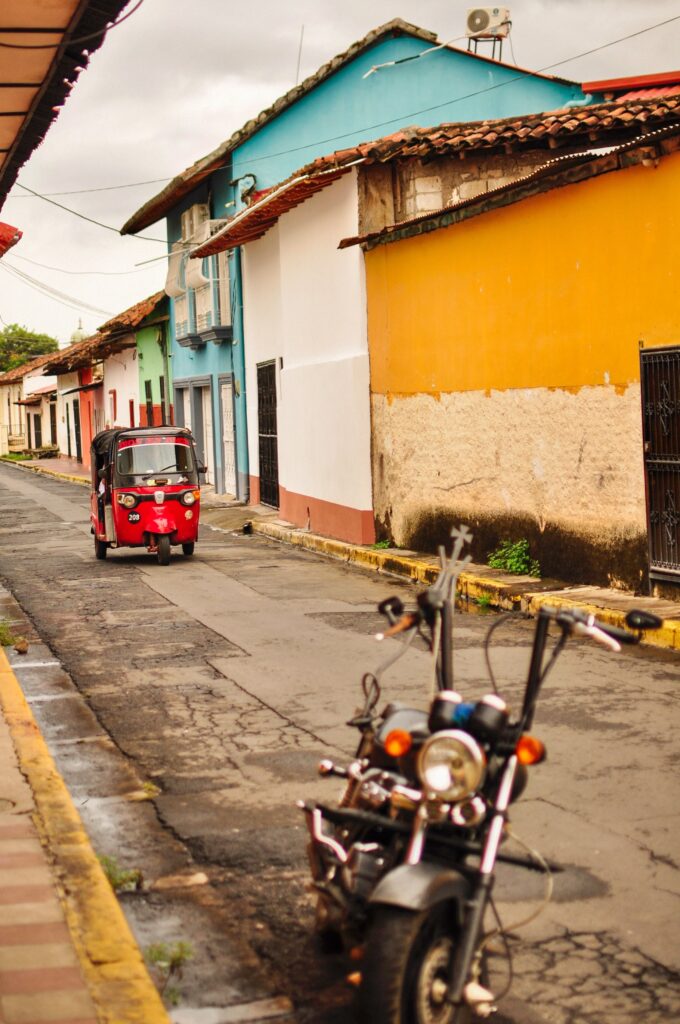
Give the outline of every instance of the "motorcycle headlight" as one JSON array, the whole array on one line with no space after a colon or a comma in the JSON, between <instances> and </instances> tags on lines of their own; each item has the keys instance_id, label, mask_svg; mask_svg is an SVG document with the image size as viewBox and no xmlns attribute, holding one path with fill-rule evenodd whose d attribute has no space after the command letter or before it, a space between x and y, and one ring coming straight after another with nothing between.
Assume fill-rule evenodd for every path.
<instances>
[{"instance_id":1,"label":"motorcycle headlight","mask_svg":"<svg viewBox=\"0 0 680 1024\"><path fill-rule=\"evenodd\" d=\"M425 742L419 754L417 764L417 772L423 788L428 794L449 802L462 800L479 788L485 774L486 760L483 750L473 738L461 730L439 731Z\"/></svg>"},{"instance_id":2,"label":"motorcycle headlight","mask_svg":"<svg viewBox=\"0 0 680 1024\"><path fill-rule=\"evenodd\" d=\"M137 497L132 494L118 494L118 502L125 507L129 509L134 508L137 503Z\"/></svg>"},{"instance_id":3,"label":"motorcycle headlight","mask_svg":"<svg viewBox=\"0 0 680 1024\"><path fill-rule=\"evenodd\" d=\"M183 504L187 506L193 505L196 501L196 497L194 491L184 491L181 498Z\"/></svg>"}]
</instances>

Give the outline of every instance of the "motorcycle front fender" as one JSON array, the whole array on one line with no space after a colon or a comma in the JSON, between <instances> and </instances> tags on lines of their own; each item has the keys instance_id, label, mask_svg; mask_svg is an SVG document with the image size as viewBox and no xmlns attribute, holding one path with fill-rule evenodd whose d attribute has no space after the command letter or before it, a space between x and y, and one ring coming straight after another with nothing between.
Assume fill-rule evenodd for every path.
<instances>
[{"instance_id":1,"label":"motorcycle front fender","mask_svg":"<svg viewBox=\"0 0 680 1024\"><path fill-rule=\"evenodd\" d=\"M400 865L383 877L370 896L369 903L395 906L408 910L418 912L425 911L442 902L455 901L462 910L463 904L470 896L473 888L470 880L458 871L425 861L415 865Z\"/></svg>"},{"instance_id":2,"label":"motorcycle front fender","mask_svg":"<svg viewBox=\"0 0 680 1024\"><path fill-rule=\"evenodd\" d=\"M169 516L162 514L156 514L151 516L145 521L144 528L149 533L158 535L171 534L177 531L178 527L174 517Z\"/></svg>"}]
</instances>

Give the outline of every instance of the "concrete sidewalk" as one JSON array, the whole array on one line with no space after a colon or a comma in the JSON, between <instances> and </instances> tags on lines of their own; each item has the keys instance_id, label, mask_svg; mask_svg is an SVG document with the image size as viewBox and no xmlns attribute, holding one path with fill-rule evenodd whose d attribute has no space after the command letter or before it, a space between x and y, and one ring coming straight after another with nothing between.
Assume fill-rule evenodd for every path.
<instances>
[{"instance_id":1,"label":"concrete sidewalk","mask_svg":"<svg viewBox=\"0 0 680 1024\"><path fill-rule=\"evenodd\" d=\"M0 647L0 926L0 1024L169 1024L169 1020L118 902L102 870L69 795L42 738L4 648ZM11 622L17 609L10 595L0 591L0 617ZM23 657L8 649L14 659Z\"/></svg>"},{"instance_id":2,"label":"concrete sidewalk","mask_svg":"<svg viewBox=\"0 0 680 1024\"><path fill-rule=\"evenodd\" d=\"M616 589L570 584L557 580L512 575L486 566L470 563L459 578L458 587L463 606L486 607L536 614L542 605L580 608L613 625L624 627L626 613L633 608L644 608L665 620L662 629L645 634L644 644L680 651L680 603L652 597L641 596ZM262 506L246 506L228 497L216 495L211 487L204 487L201 504L201 524L232 532L249 530L274 540L368 569L409 579L422 584L432 583L438 575L438 561L434 557L400 549L376 549L323 537L279 520L277 510ZM16 463L23 468L89 486L89 475L76 460L50 458Z\"/></svg>"}]
</instances>

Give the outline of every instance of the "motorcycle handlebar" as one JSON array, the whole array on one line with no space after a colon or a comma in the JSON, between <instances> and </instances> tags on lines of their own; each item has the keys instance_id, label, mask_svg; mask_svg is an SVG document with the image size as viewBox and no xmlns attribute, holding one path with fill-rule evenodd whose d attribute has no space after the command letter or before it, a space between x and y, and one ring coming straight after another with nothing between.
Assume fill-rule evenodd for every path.
<instances>
[{"instance_id":1,"label":"motorcycle handlebar","mask_svg":"<svg viewBox=\"0 0 680 1024\"><path fill-rule=\"evenodd\" d=\"M591 638L615 651L619 651L622 645L633 645L639 643L639 636L621 628L598 620L595 615L584 612L579 609L567 609L551 610L545 609L560 625L568 627L571 631Z\"/></svg>"}]
</instances>

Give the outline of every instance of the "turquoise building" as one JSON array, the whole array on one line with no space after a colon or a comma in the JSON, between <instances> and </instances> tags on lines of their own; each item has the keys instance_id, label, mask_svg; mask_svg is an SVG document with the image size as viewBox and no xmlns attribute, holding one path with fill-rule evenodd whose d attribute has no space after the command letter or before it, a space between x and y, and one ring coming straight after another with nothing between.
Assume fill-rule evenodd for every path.
<instances>
[{"instance_id":1,"label":"turquoise building","mask_svg":"<svg viewBox=\"0 0 680 1024\"><path fill-rule=\"evenodd\" d=\"M600 96L584 97L580 84L534 73L438 42L436 35L397 19L372 31L242 127L216 149L174 179L129 219L121 233L135 233L166 217L170 255L166 290L170 297L175 422L192 427L216 491L249 499L249 479L245 385L245 344L239 250L189 262L188 251L207 238L252 199L319 156L393 133L410 125L426 126L449 122L466 122L556 109L600 100ZM277 440L275 415L249 428L259 430L264 453L269 439Z\"/></svg>"}]
</instances>

